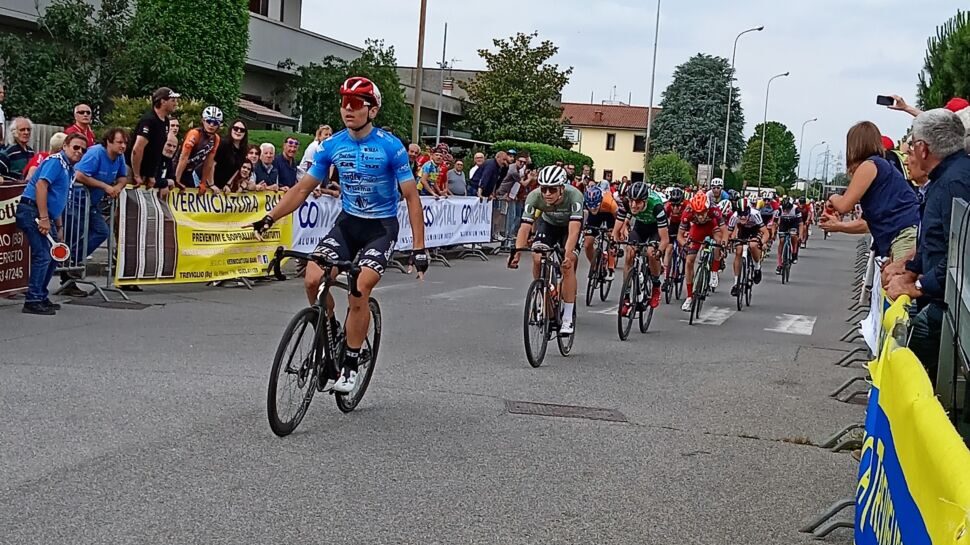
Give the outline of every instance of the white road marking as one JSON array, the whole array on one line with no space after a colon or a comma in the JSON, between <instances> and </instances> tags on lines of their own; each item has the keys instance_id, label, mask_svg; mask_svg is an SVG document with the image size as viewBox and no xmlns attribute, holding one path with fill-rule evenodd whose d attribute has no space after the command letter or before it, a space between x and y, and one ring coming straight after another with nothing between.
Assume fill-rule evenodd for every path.
<instances>
[{"instance_id":1,"label":"white road marking","mask_svg":"<svg viewBox=\"0 0 970 545\"><path fill-rule=\"evenodd\" d=\"M429 296L430 299L445 299L450 300L461 299L482 294L482 292L490 290L511 290L515 289L510 287L488 286L482 285L484 286L475 286L439 293Z\"/></svg>"},{"instance_id":2,"label":"white road marking","mask_svg":"<svg viewBox=\"0 0 970 545\"><path fill-rule=\"evenodd\" d=\"M423 284L419 281L415 280L414 283L407 282L399 284L395 284L384 286L379 286L374 290L380 292L384 292L392 290L403 289L403 288L414 289ZM436 285L443 284L443 281L425 281L423 285Z\"/></svg>"},{"instance_id":3,"label":"white road marking","mask_svg":"<svg viewBox=\"0 0 970 545\"><path fill-rule=\"evenodd\" d=\"M811 316L788 314L776 316L777 322L773 327L763 329L766 331L785 334L801 335L808 336L812 335L817 316Z\"/></svg>"},{"instance_id":4,"label":"white road marking","mask_svg":"<svg viewBox=\"0 0 970 545\"><path fill-rule=\"evenodd\" d=\"M619 306L614 305L614 306L601 310L590 310L587 312L597 314L606 315L617 314Z\"/></svg>"},{"instance_id":5,"label":"white road marking","mask_svg":"<svg viewBox=\"0 0 970 545\"><path fill-rule=\"evenodd\" d=\"M737 313L737 310L729 307L706 306L702 309L700 317L695 319L694 324L720 326L732 316ZM679 321L688 323L690 318L684 318Z\"/></svg>"}]
</instances>

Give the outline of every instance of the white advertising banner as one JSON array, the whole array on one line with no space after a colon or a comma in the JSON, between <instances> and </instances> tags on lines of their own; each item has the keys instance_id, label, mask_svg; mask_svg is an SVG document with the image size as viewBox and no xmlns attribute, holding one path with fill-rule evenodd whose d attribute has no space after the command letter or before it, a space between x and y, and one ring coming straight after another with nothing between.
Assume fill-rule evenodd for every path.
<instances>
[{"instance_id":1,"label":"white advertising banner","mask_svg":"<svg viewBox=\"0 0 970 545\"><path fill-rule=\"evenodd\" d=\"M492 203L488 201L481 202L475 197L453 197L437 200L431 197L421 197L425 229L425 247L431 248L491 241L491 225ZM292 249L303 252L311 252L332 228L341 210L339 199L325 196L318 198L309 198L294 214L293 237ZM412 248L413 237L406 204L402 201L398 207L399 233L395 250L408 250Z\"/></svg>"}]
</instances>

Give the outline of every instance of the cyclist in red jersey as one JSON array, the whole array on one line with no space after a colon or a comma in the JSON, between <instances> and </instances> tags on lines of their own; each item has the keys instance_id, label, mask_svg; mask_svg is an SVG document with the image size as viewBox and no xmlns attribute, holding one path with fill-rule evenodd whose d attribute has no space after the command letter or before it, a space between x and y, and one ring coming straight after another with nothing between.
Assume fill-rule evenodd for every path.
<instances>
[{"instance_id":1,"label":"cyclist in red jersey","mask_svg":"<svg viewBox=\"0 0 970 545\"><path fill-rule=\"evenodd\" d=\"M696 257L704 240L708 237L712 237L718 244L723 244L725 235L720 215L720 209L716 207L710 207L707 194L699 191L691 200L682 217L679 230L678 244L687 249L686 267L687 297L682 307L682 311L689 312L691 307L693 292L693 280ZM720 262L722 258L720 247L716 247L713 253L714 260L712 264L711 286L716 287L716 273L720 268Z\"/></svg>"},{"instance_id":2,"label":"cyclist in red jersey","mask_svg":"<svg viewBox=\"0 0 970 545\"><path fill-rule=\"evenodd\" d=\"M814 218L814 209L812 205L808 203L806 197L803 196L798 199L798 206L801 216L802 222L800 226L800 240L807 243L809 227Z\"/></svg>"},{"instance_id":3,"label":"cyclist in red jersey","mask_svg":"<svg viewBox=\"0 0 970 545\"><path fill-rule=\"evenodd\" d=\"M678 239L679 228L683 214L687 207L684 201L684 191L679 188L675 187L670 190L668 201L665 204L665 210L668 220L668 231L670 239L670 245L671 251L665 252L663 265L665 270L671 266L674 244ZM678 251L682 251L682 245Z\"/></svg>"}]
</instances>

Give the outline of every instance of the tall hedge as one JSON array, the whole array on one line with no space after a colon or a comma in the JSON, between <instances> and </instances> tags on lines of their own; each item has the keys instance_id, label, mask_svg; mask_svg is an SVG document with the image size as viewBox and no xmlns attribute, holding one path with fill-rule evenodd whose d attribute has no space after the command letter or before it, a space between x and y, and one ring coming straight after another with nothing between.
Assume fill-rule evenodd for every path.
<instances>
[{"instance_id":1,"label":"tall hedge","mask_svg":"<svg viewBox=\"0 0 970 545\"><path fill-rule=\"evenodd\" d=\"M565 164L572 164L576 166L578 172L582 171L582 166L587 165L593 168L593 160L589 156L573 151L550 145L540 143L505 140L494 143L491 148L492 153L514 149L519 153L526 152L530 154L533 166L540 167L551 165L560 160Z\"/></svg>"},{"instance_id":2,"label":"tall hedge","mask_svg":"<svg viewBox=\"0 0 970 545\"><path fill-rule=\"evenodd\" d=\"M149 95L156 87L167 86L182 94L219 107L231 118L236 113L249 41L249 13L247 0L207 0L198 2L163 0L137 0L130 38L125 44L134 71L136 91L140 94Z\"/></svg>"}]
</instances>

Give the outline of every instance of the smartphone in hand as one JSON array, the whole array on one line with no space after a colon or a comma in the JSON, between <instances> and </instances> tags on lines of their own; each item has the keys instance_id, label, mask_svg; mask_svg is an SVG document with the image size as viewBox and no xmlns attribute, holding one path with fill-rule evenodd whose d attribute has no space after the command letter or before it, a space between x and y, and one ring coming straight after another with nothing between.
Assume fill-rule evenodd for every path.
<instances>
[{"instance_id":1,"label":"smartphone in hand","mask_svg":"<svg viewBox=\"0 0 970 545\"><path fill-rule=\"evenodd\" d=\"M876 100L877 105L887 106L891 106L895 105L895 100L892 96L877 95Z\"/></svg>"}]
</instances>

